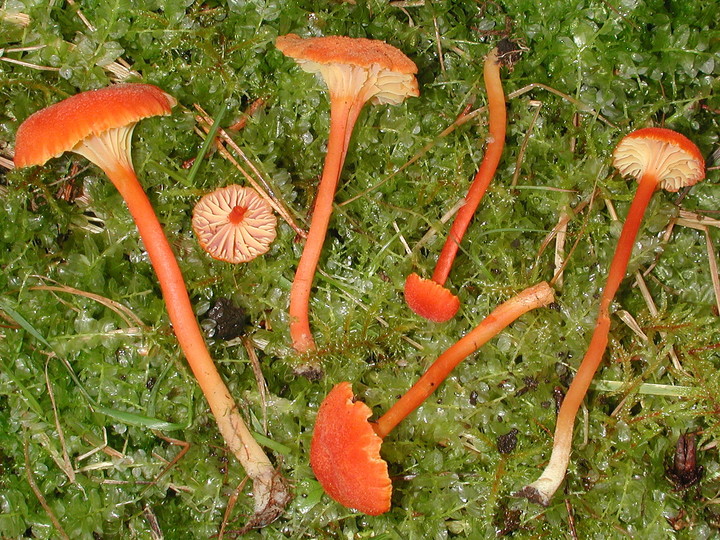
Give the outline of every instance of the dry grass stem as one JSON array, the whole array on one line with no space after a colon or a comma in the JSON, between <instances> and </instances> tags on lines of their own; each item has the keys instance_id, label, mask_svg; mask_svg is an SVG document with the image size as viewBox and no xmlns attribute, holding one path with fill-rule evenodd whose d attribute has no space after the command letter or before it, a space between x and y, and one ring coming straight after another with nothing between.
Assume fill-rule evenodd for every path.
<instances>
[{"instance_id":1,"label":"dry grass stem","mask_svg":"<svg viewBox=\"0 0 720 540\"><path fill-rule=\"evenodd\" d=\"M161 471L148 485L141 493L141 496L145 494L151 487L157 484L157 482L181 460L189 450L191 446L190 442L164 436L163 434L155 430L153 430L154 435L171 445L180 446L181 450L175 455L171 461L167 462L166 466Z\"/></svg>"},{"instance_id":2,"label":"dry grass stem","mask_svg":"<svg viewBox=\"0 0 720 540\"><path fill-rule=\"evenodd\" d=\"M6 169L11 170L15 168L13 161L10 159L0 156L0 167L2 167Z\"/></svg>"},{"instance_id":3,"label":"dry grass stem","mask_svg":"<svg viewBox=\"0 0 720 540\"><path fill-rule=\"evenodd\" d=\"M407 242L401 232L398 226L396 221L393 221L393 227L397 234L398 234L400 241L402 244L408 256L412 255L412 251L409 246Z\"/></svg>"},{"instance_id":4,"label":"dry grass stem","mask_svg":"<svg viewBox=\"0 0 720 540\"><path fill-rule=\"evenodd\" d=\"M440 224L446 224L459 210L464 205L466 201L464 197L461 197L440 219ZM415 245L412 251L416 251L433 238L439 232L435 227L431 227Z\"/></svg>"},{"instance_id":5,"label":"dry grass stem","mask_svg":"<svg viewBox=\"0 0 720 540\"><path fill-rule=\"evenodd\" d=\"M250 477L245 477L236 488L230 496L224 513L219 532L217 536L218 540L223 540L226 527L240 494L241 494L249 478Z\"/></svg>"},{"instance_id":6,"label":"dry grass stem","mask_svg":"<svg viewBox=\"0 0 720 540\"><path fill-rule=\"evenodd\" d=\"M705 227L705 234L711 278L715 295L717 310L720 315L720 277L718 274L718 270L717 259L710 234L708 229Z\"/></svg>"},{"instance_id":7,"label":"dry grass stem","mask_svg":"<svg viewBox=\"0 0 720 540\"><path fill-rule=\"evenodd\" d=\"M75 483L76 481L75 473L69 456L63 430L60 422L52 384L51 385L48 370L48 365L50 360L49 357L45 364L45 381L51 403L58 438L62 451L62 461L58 465L62 471L66 474L71 483Z\"/></svg>"},{"instance_id":8,"label":"dry grass stem","mask_svg":"<svg viewBox=\"0 0 720 540\"><path fill-rule=\"evenodd\" d=\"M442 48L441 39L437 18L433 16L433 21L435 36L436 45L441 72L445 75L446 71L444 60L444 57Z\"/></svg>"},{"instance_id":9,"label":"dry grass stem","mask_svg":"<svg viewBox=\"0 0 720 540\"><path fill-rule=\"evenodd\" d=\"M62 284L56 285L39 285L29 287L29 290L47 291L56 292L62 292L87 298L97 302L103 305L117 314L125 323L131 329L136 328L147 329L147 327L140 318L135 315L129 308L118 302L108 298L92 293L73 288ZM59 283L56 281L46 277L35 275L38 279Z\"/></svg>"},{"instance_id":10,"label":"dry grass stem","mask_svg":"<svg viewBox=\"0 0 720 540\"><path fill-rule=\"evenodd\" d=\"M556 239L555 245L554 260L555 268L554 272L555 278L555 288L558 289L562 288L563 282L564 256L564 248L567 235L567 225L571 217L564 209L560 215L559 221L554 230L556 231L555 237Z\"/></svg>"},{"instance_id":11,"label":"dry grass stem","mask_svg":"<svg viewBox=\"0 0 720 540\"><path fill-rule=\"evenodd\" d=\"M67 540L71 539L64 530L60 522L53 512L42 493L35 482L32 472L32 464L30 460L29 449L29 445L26 436L23 441L25 464L25 471L27 480L38 501L45 511L56 530L60 538Z\"/></svg>"},{"instance_id":12,"label":"dry grass stem","mask_svg":"<svg viewBox=\"0 0 720 540\"><path fill-rule=\"evenodd\" d=\"M216 147L222 156L230 162L246 179L251 185L286 222L300 237L307 238L307 233L296 224L290 213L285 207L282 201L264 189L239 163L230 153L221 142L225 142L234 152L238 154L263 184L268 185L264 178L254 165L245 154L227 133L224 129L220 128L217 133L220 140L216 141ZM202 128L206 136L214 122L212 118L196 103L195 107L201 114L195 116L196 120Z\"/></svg>"},{"instance_id":13,"label":"dry grass stem","mask_svg":"<svg viewBox=\"0 0 720 540\"><path fill-rule=\"evenodd\" d=\"M530 124L527 129L520 147L515 164L515 169L512 180L510 184L510 188L516 186L520 174L522 162L534 127L539 117L539 115L543 105L542 101L534 100L530 100L528 104L536 109Z\"/></svg>"},{"instance_id":14,"label":"dry grass stem","mask_svg":"<svg viewBox=\"0 0 720 540\"><path fill-rule=\"evenodd\" d=\"M261 400L263 434L267 436L268 430L267 397L269 392L255 348L250 338L244 336L241 339L243 345L247 353L257 385Z\"/></svg>"},{"instance_id":15,"label":"dry grass stem","mask_svg":"<svg viewBox=\"0 0 720 540\"><path fill-rule=\"evenodd\" d=\"M80 19L90 32L95 32L96 29L85 16L78 6L74 0L67 0L67 3L71 5Z\"/></svg>"}]
</instances>

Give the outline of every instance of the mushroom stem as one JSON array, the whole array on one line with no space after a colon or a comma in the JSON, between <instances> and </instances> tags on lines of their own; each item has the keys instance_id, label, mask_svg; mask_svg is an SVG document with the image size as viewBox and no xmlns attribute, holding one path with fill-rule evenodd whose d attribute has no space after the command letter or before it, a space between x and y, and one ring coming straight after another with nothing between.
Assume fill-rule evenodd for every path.
<instances>
[{"instance_id":1,"label":"mushroom stem","mask_svg":"<svg viewBox=\"0 0 720 540\"><path fill-rule=\"evenodd\" d=\"M438 357L422 376L377 422L373 427L377 435L383 438L399 423L419 406L430 396L460 362L482 346L522 315L533 309L550 304L554 298L553 290L547 282L542 282L522 291L514 297L495 308L481 323Z\"/></svg>"},{"instance_id":2,"label":"mushroom stem","mask_svg":"<svg viewBox=\"0 0 720 540\"><path fill-rule=\"evenodd\" d=\"M465 198L465 204L460 208L452 225L445 243L437 261L432 280L443 286L450 272L460 244L472 218L492 179L499 164L504 147L506 132L506 125L507 119L505 101L500 74L500 63L498 57L498 49L494 48L485 58L483 75L488 99L489 127L488 141L484 157Z\"/></svg>"},{"instance_id":3,"label":"mushroom stem","mask_svg":"<svg viewBox=\"0 0 720 540\"><path fill-rule=\"evenodd\" d=\"M273 499L280 486L277 482L279 478L272 464L248 429L239 412L237 405L219 374L210 355L195 316L178 263L148 198L138 180L131 164L126 163L113 166L102 167L123 198L135 222L151 263L157 275L173 330L191 369L207 400L222 435L231 452L235 455L253 481L256 511L259 515L275 505Z\"/></svg>"},{"instance_id":4,"label":"mushroom stem","mask_svg":"<svg viewBox=\"0 0 720 540\"><path fill-rule=\"evenodd\" d=\"M585 355L562 403L557 418L552 453L548 464L538 480L521 490L520 495L540 504L547 506L555 492L563 481L568 465L572 444L572 439L576 415L602 359L607 346L610 324L609 310L616 293L625 275L639 227L648 204L658 185L657 176L653 173L646 173L642 177L631 205L611 263L606 283L600 302L599 312L593 334Z\"/></svg>"},{"instance_id":5,"label":"mushroom stem","mask_svg":"<svg viewBox=\"0 0 720 540\"><path fill-rule=\"evenodd\" d=\"M332 211L335 192L344 162L353 128L364 103L361 98L341 97L331 97L329 138L322 176L318 187L308 235L291 288L289 309L290 319L290 330L293 346L300 354L316 348L309 323L309 304L312 284L326 235Z\"/></svg>"}]
</instances>

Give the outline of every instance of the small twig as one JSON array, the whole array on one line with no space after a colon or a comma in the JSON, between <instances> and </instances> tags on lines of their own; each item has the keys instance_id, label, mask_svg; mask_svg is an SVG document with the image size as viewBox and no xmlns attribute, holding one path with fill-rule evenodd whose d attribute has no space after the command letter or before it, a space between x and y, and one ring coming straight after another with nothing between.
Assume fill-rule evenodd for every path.
<instances>
[{"instance_id":1,"label":"small twig","mask_svg":"<svg viewBox=\"0 0 720 540\"><path fill-rule=\"evenodd\" d=\"M718 314L720 314L720 277L718 274L718 269L717 260L711 237L706 226L705 231L706 244L707 248L711 279L712 282L716 300L716 305L718 309Z\"/></svg>"},{"instance_id":2,"label":"small twig","mask_svg":"<svg viewBox=\"0 0 720 540\"><path fill-rule=\"evenodd\" d=\"M9 159L2 156L0 156L0 167L3 167L9 170L11 170L15 168L14 163L13 161Z\"/></svg>"},{"instance_id":3,"label":"small twig","mask_svg":"<svg viewBox=\"0 0 720 540\"><path fill-rule=\"evenodd\" d=\"M560 213L558 224L554 230L556 230L556 237L554 258L555 270L555 285L556 289L562 288L563 282L564 256L564 248L567 235L567 225L571 216L564 210Z\"/></svg>"},{"instance_id":4,"label":"small twig","mask_svg":"<svg viewBox=\"0 0 720 540\"><path fill-rule=\"evenodd\" d=\"M261 400L263 434L267 436L268 430L267 398L268 392L267 383L266 383L255 348L251 340L244 335L241 340L245 349L247 352L256 381Z\"/></svg>"},{"instance_id":5,"label":"small twig","mask_svg":"<svg viewBox=\"0 0 720 540\"><path fill-rule=\"evenodd\" d=\"M151 536L152 540L162 540L164 537L157 518L149 504L145 504L143 508L143 513L150 526Z\"/></svg>"},{"instance_id":6,"label":"small twig","mask_svg":"<svg viewBox=\"0 0 720 540\"><path fill-rule=\"evenodd\" d=\"M149 482L148 486L141 492L140 497L142 497L148 489L157 484L160 479L180 461L189 450L191 446L190 442L164 436L163 434L155 430L152 431L156 436L170 444L181 447L181 449L173 458L151 482Z\"/></svg>"},{"instance_id":7,"label":"small twig","mask_svg":"<svg viewBox=\"0 0 720 540\"><path fill-rule=\"evenodd\" d=\"M575 540L579 539L575 525L574 512L570 502L570 498L565 498L565 503L566 509L568 516L568 526L571 538Z\"/></svg>"},{"instance_id":8,"label":"small twig","mask_svg":"<svg viewBox=\"0 0 720 540\"><path fill-rule=\"evenodd\" d=\"M62 451L62 463L61 468L72 484L76 482L75 473L69 456L63 430L61 426L53 389L49 379L48 366L50 359L49 357L45 364L45 380L48 391L48 395L50 399L54 417L58 438Z\"/></svg>"},{"instance_id":9,"label":"small twig","mask_svg":"<svg viewBox=\"0 0 720 540\"><path fill-rule=\"evenodd\" d=\"M440 34L437 19L434 15L433 20L435 35L436 44L437 48L440 67L442 73L445 74L446 72L443 53Z\"/></svg>"},{"instance_id":10,"label":"small twig","mask_svg":"<svg viewBox=\"0 0 720 540\"><path fill-rule=\"evenodd\" d=\"M78 16L85 25L91 32L95 32L96 28L92 25L79 8L74 0L67 0L68 4L70 4L75 10Z\"/></svg>"},{"instance_id":11,"label":"small twig","mask_svg":"<svg viewBox=\"0 0 720 540\"><path fill-rule=\"evenodd\" d=\"M405 250L408 256L412 255L412 251L409 246L407 242L401 232L398 226L396 221L393 221L393 227L397 234L398 234L400 241L404 247Z\"/></svg>"},{"instance_id":12,"label":"small twig","mask_svg":"<svg viewBox=\"0 0 720 540\"><path fill-rule=\"evenodd\" d=\"M28 438L24 437L23 442L26 478L30 486L36 497L48 516L57 531L59 536L64 539L69 540L70 538L64 530L60 522L53 512L42 493L35 482L32 472L32 464L30 460Z\"/></svg>"},{"instance_id":13,"label":"small twig","mask_svg":"<svg viewBox=\"0 0 720 540\"><path fill-rule=\"evenodd\" d=\"M440 219L440 223L443 224L447 223L459 210L466 202L464 197L461 197ZM416 251L433 238L438 232L435 227L431 227L420 240L414 246L413 250Z\"/></svg>"},{"instance_id":14,"label":"small twig","mask_svg":"<svg viewBox=\"0 0 720 540\"><path fill-rule=\"evenodd\" d=\"M297 234L303 238L307 238L307 233L297 225L287 209L283 206L282 201L267 192L237 161L221 143L217 141L217 148L221 155L231 163L246 179L252 186L288 224ZM219 138L230 146L243 160L264 184L267 184L261 174L225 130L219 128L217 132ZM194 105L200 114L195 116L196 119L206 133L209 133L210 128L213 124L213 120L202 108L198 103Z\"/></svg>"},{"instance_id":15,"label":"small twig","mask_svg":"<svg viewBox=\"0 0 720 540\"><path fill-rule=\"evenodd\" d=\"M218 540L223 540L226 527L233 510L236 504L240 494L243 490L249 478L250 477L245 477L240 483L230 496L226 507L220 529L217 536Z\"/></svg>"},{"instance_id":16,"label":"small twig","mask_svg":"<svg viewBox=\"0 0 720 540\"><path fill-rule=\"evenodd\" d=\"M521 170L521 166L535 123L536 123L543 105L542 101L532 100L528 104L536 108L535 113L526 132L519 150L515 165L515 169L510 186L512 187L516 186Z\"/></svg>"}]
</instances>

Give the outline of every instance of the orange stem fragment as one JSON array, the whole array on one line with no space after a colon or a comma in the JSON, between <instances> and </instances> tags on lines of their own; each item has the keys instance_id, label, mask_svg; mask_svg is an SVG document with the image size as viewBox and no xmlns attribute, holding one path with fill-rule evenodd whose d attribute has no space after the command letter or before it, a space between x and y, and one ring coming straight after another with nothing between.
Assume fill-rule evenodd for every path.
<instances>
[{"instance_id":1,"label":"orange stem fragment","mask_svg":"<svg viewBox=\"0 0 720 540\"><path fill-rule=\"evenodd\" d=\"M465 198L465 203L458 212L437 261L432 280L441 285L447 280L460 244L473 216L491 181L499 164L505 143L507 117L505 101L500 74L500 66L497 49L493 49L487 56L484 63L484 78L488 99L489 125L488 142L484 157Z\"/></svg>"},{"instance_id":2,"label":"orange stem fragment","mask_svg":"<svg viewBox=\"0 0 720 540\"><path fill-rule=\"evenodd\" d=\"M488 98L489 124L488 142L483 160L467 192L463 206L459 209L437 261L433 275L430 280L422 278L414 273L407 278L405 286L405 297L410 308L417 314L435 322L444 322L454 317L460 306L460 300L444 286L450 272L462 239L497 169L505 144L507 117L505 100L500 73L499 49L495 48L485 58L483 75Z\"/></svg>"},{"instance_id":3,"label":"orange stem fragment","mask_svg":"<svg viewBox=\"0 0 720 540\"><path fill-rule=\"evenodd\" d=\"M383 438L401 421L427 399L447 377L452 370L463 360L481 347L519 317L531 310L551 303L554 298L553 290L545 281L524 290L509 300L497 307L476 327L438 357L435 361L421 377L374 425L375 432Z\"/></svg>"}]
</instances>

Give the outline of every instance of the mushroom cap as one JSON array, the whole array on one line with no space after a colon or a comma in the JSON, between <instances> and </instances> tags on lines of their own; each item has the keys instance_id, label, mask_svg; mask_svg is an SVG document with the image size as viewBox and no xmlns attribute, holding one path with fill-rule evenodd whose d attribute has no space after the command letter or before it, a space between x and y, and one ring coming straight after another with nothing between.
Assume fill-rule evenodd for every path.
<instances>
[{"instance_id":1,"label":"mushroom cap","mask_svg":"<svg viewBox=\"0 0 720 540\"><path fill-rule=\"evenodd\" d=\"M433 322L445 322L454 317L460 306L460 300L447 289L433 280L421 278L417 273L411 273L406 280L404 290L406 302L413 312Z\"/></svg>"},{"instance_id":2,"label":"mushroom cap","mask_svg":"<svg viewBox=\"0 0 720 540\"><path fill-rule=\"evenodd\" d=\"M133 124L146 117L170 114L172 107L177 103L174 98L157 87L149 84L125 83L80 93L34 113L21 124L16 135L14 163L18 167L41 165L50 159L59 156L66 151L71 150L85 139L111 129Z\"/></svg>"},{"instance_id":3,"label":"mushroom cap","mask_svg":"<svg viewBox=\"0 0 720 540\"><path fill-rule=\"evenodd\" d=\"M686 137L670 129L649 127L637 130L625 136L618 144L613 153L613 163L622 175L630 175L639 180L644 174L655 174L661 188L674 192L683 187L693 185L705 177L705 165L703 156L697 146Z\"/></svg>"},{"instance_id":4,"label":"mushroom cap","mask_svg":"<svg viewBox=\"0 0 720 540\"><path fill-rule=\"evenodd\" d=\"M270 245L276 237L276 229L277 221L270 205L254 189L237 185L230 185L218 189L202 197L194 207L192 221L192 227L202 248L215 259L233 263L247 262L268 251Z\"/></svg>"},{"instance_id":5,"label":"mushroom cap","mask_svg":"<svg viewBox=\"0 0 720 540\"><path fill-rule=\"evenodd\" d=\"M386 462L379 456L382 440L374 431L368 420L371 414L370 408L360 401L355 401L350 383L342 382L333 387L319 408L312 438L310 456L310 464L318 480L328 495L341 504L369 515L378 515L390 510L392 487Z\"/></svg>"},{"instance_id":6,"label":"mushroom cap","mask_svg":"<svg viewBox=\"0 0 720 540\"><path fill-rule=\"evenodd\" d=\"M383 41L364 38L353 38L345 36L331 36L303 38L295 34L287 34L276 39L276 47L287 56L294 58L305 71L322 75L331 93L344 95L352 93L366 84L367 74L373 74L371 89L366 88L364 99L379 103L399 104L408 96L418 97L419 93L417 81L413 75L418 72L415 63L397 48ZM357 69L367 73L363 76L356 73Z\"/></svg>"}]
</instances>

